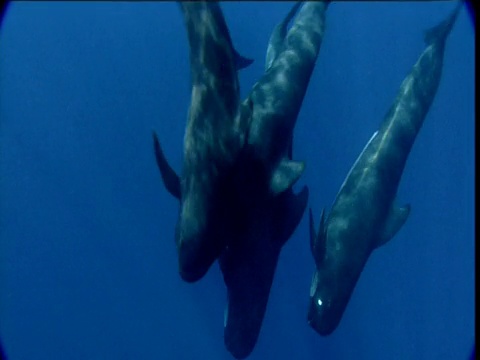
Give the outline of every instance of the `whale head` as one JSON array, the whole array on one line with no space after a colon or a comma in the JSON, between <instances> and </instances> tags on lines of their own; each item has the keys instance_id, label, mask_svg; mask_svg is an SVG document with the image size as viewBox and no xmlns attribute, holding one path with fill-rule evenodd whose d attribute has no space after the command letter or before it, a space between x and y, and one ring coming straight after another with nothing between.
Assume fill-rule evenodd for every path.
<instances>
[{"instance_id":1,"label":"whale head","mask_svg":"<svg viewBox=\"0 0 480 360\"><path fill-rule=\"evenodd\" d=\"M228 194L221 189L230 187L222 179L204 172L185 177L182 181L182 198L180 202L180 212L175 232L175 239L178 252L179 270L182 279L188 282L195 282L204 276L213 263L217 259L225 245L226 231L230 228L229 224L231 212L228 208Z\"/></svg>"},{"instance_id":2,"label":"whale head","mask_svg":"<svg viewBox=\"0 0 480 360\"><path fill-rule=\"evenodd\" d=\"M337 277L328 275L324 272L320 271L316 271L313 278L310 291L309 308L307 318L309 325L318 333L323 336L331 334L337 327L342 317L351 295L350 286L337 281Z\"/></svg>"}]
</instances>

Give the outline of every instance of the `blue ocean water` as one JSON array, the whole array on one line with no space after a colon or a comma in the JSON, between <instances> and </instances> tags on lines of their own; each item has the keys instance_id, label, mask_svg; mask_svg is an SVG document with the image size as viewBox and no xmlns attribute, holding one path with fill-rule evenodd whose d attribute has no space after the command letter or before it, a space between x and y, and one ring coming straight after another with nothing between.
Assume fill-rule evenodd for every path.
<instances>
[{"instance_id":1,"label":"blue ocean water","mask_svg":"<svg viewBox=\"0 0 480 360\"><path fill-rule=\"evenodd\" d=\"M223 344L223 316L226 292L217 263L198 284L183 283L177 272L174 232L178 203L163 188L153 154L151 131L155 129L174 168L181 169L182 144L190 92L190 74L186 33L178 6L171 2L15 2L10 4L0 31L0 335L9 359L231 359ZM394 239L371 255L339 326L329 337L321 337L306 324L309 287L315 264L310 254L307 215L282 251L260 337L250 359L467 359L474 341L474 30L464 8L448 39L440 88L410 155L398 193L398 204L410 203L413 209L407 222ZM328 210L348 171L390 106L403 80L424 48L423 31L444 19L455 6L452 2L333 2L328 9L326 31L320 54L295 128L294 158L306 161L306 169L296 188L306 184L310 187L309 203L317 217L324 206ZM229 2L221 4L237 51L256 61L240 73L242 98L262 75L267 41L274 26L289 11L291 3Z\"/></svg>"}]
</instances>

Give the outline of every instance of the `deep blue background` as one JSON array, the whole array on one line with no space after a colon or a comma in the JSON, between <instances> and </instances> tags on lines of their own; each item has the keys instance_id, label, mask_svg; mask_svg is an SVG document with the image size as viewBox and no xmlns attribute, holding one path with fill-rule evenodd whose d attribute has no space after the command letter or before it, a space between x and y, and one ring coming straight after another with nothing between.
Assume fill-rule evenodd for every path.
<instances>
[{"instance_id":1,"label":"deep blue background","mask_svg":"<svg viewBox=\"0 0 480 360\"><path fill-rule=\"evenodd\" d=\"M151 130L155 128L175 169L180 170L183 135L190 96L190 80L187 40L180 12L175 3L95 3L48 3L20 2L10 4L0 32L0 330L9 359L230 359L223 345L223 311L226 293L217 263L203 280L192 285L179 280L173 239L178 203L163 189L152 151ZM464 359L468 355L474 340L474 29L464 8L447 42L443 75L437 95L409 158L399 190L398 204L410 203L413 209L405 226L392 241L373 253L363 272L339 327L330 337L322 338L306 325L309 288L314 265L309 249L306 215L281 255L260 337L250 359ZM327 15L327 28L319 57L295 130L294 157L306 161L307 168L298 185L309 184L310 202L317 219L323 206L328 210L351 165L385 115L405 77L423 49L423 31L444 19L454 7L452 2L381 3L331 3ZM222 3L236 49L256 62L240 73L243 97L263 72L265 50L272 28L289 11L290 3Z\"/></svg>"}]
</instances>

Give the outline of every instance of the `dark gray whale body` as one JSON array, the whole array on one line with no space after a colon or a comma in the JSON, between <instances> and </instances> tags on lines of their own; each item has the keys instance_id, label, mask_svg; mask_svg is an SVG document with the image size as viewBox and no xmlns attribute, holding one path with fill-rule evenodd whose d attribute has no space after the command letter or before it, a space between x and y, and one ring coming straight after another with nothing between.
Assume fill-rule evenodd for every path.
<instances>
[{"instance_id":1,"label":"dark gray whale body","mask_svg":"<svg viewBox=\"0 0 480 360\"><path fill-rule=\"evenodd\" d=\"M248 211L244 227L239 229L237 240L228 246L219 258L220 265L227 288L228 298L225 310L224 329L224 340L226 348L235 358L240 359L247 357L255 347L263 320L276 267L282 246L289 239L300 222L306 208L308 197L308 187L304 187L297 195L290 189L274 198L263 200L260 205Z\"/></svg>"},{"instance_id":2,"label":"dark gray whale body","mask_svg":"<svg viewBox=\"0 0 480 360\"><path fill-rule=\"evenodd\" d=\"M237 207L243 209L245 223L239 228L237 240L230 243L220 257L219 261L228 293L228 299L225 315L224 339L226 347L232 355L238 359L248 357L256 344L265 312L273 279L281 248L293 233L302 218L308 198L308 190L305 186L296 196L291 188L303 171L303 164L292 160L292 142L293 130L315 63L323 37L326 2L308 2L303 5L287 34L286 27L301 3L296 3L286 17L274 30L270 39L267 54L266 72L252 89L244 104L251 103L251 114L250 127L242 157L242 169L236 177L242 196L237 202Z\"/></svg>"},{"instance_id":3,"label":"dark gray whale body","mask_svg":"<svg viewBox=\"0 0 480 360\"><path fill-rule=\"evenodd\" d=\"M410 210L409 204L403 207L395 207L394 201L403 170L412 146L433 101L440 81L443 63L445 41L454 23L461 5L460 3L448 18L427 32L425 37L426 47L408 76L404 79L394 103L386 115L379 129L372 137L352 167L337 195L329 215L325 220L322 212L320 228L317 234L314 229L312 215L310 210L310 237L311 249L317 268L311 284L308 320L311 327L321 335L327 335L334 331L339 323L361 273L372 251L392 238L405 222Z\"/></svg>"},{"instance_id":4,"label":"dark gray whale body","mask_svg":"<svg viewBox=\"0 0 480 360\"><path fill-rule=\"evenodd\" d=\"M184 140L183 169L180 178L171 168L165 158L156 134L153 133L156 159L165 186L169 192L180 200L179 218L176 227L176 240L180 275L186 281L191 282L196 281L203 277L225 246L226 236L223 225L224 201L225 193L229 188L230 174L245 142L248 123L248 105L240 104L237 68L248 65L252 61L241 57L233 48L224 17L217 2L179 2L186 26L190 49L190 63L192 83L191 101Z\"/></svg>"},{"instance_id":5,"label":"dark gray whale body","mask_svg":"<svg viewBox=\"0 0 480 360\"><path fill-rule=\"evenodd\" d=\"M292 187L303 171L303 163L292 161L292 138L293 130L319 50L323 34L326 2L307 3L302 7L290 31L286 32L287 20L275 29L267 53L270 65L243 103L237 104L238 88L235 65L242 63L234 60L235 55L220 8L215 2L185 3L182 8L189 37L193 88L191 105L185 140L183 174L179 177L166 161L157 136L153 134L156 159L165 186L172 195L180 199L181 205L177 234L180 272L184 280L195 281L201 278L218 255L228 294L228 301L225 314L225 345L233 356L240 359L249 355L255 346L264 316L280 250L299 224L307 204L308 190L305 186L297 195L293 193ZM228 64L224 73L215 70L217 64ZM228 79L226 88L220 88L219 79ZM287 18L291 18L300 5L295 4Z\"/></svg>"}]
</instances>

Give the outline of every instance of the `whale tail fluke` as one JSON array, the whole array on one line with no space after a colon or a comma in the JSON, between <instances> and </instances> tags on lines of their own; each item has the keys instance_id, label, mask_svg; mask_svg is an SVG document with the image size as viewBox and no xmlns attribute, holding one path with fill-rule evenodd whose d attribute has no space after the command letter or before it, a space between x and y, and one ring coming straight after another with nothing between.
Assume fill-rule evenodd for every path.
<instances>
[{"instance_id":1,"label":"whale tail fluke","mask_svg":"<svg viewBox=\"0 0 480 360\"><path fill-rule=\"evenodd\" d=\"M450 15L447 18L437 25L429 29L425 33L425 37L424 39L427 44L431 44L437 41L441 41L444 42L451 30L455 22L459 12L463 4L463 1L458 1L457 5Z\"/></svg>"}]
</instances>

